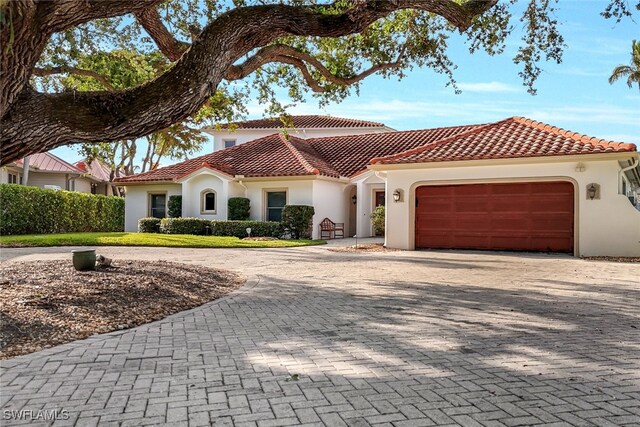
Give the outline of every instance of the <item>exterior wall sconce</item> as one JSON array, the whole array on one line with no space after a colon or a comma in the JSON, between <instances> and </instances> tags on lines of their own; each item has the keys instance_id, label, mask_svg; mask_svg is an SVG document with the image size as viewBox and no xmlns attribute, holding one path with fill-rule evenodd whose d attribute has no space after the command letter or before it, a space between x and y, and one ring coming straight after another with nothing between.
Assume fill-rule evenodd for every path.
<instances>
[{"instance_id":1,"label":"exterior wall sconce","mask_svg":"<svg viewBox=\"0 0 640 427\"><path fill-rule=\"evenodd\" d=\"M600 185L595 183L592 183L587 185L586 192L588 201L589 200L593 200L600 199Z\"/></svg>"},{"instance_id":2,"label":"exterior wall sconce","mask_svg":"<svg viewBox=\"0 0 640 427\"><path fill-rule=\"evenodd\" d=\"M578 163L575 168L575 171L578 172L584 172L586 169L585 165L582 163Z\"/></svg>"},{"instance_id":3,"label":"exterior wall sconce","mask_svg":"<svg viewBox=\"0 0 640 427\"><path fill-rule=\"evenodd\" d=\"M400 189L395 189L393 193L393 199L395 203L400 202L402 199L402 190Z\"/></svg>"},{"instance_id":4,"label":"exterior wall sconce","mask_svg":"<svg viewBox=\"0 0 640 427\"><path fill-rule=\"evenodd\" d=\"M357 204L357 195L353 195L351 198L352 204L355 205Z\"/></svg>"}]
</instances>

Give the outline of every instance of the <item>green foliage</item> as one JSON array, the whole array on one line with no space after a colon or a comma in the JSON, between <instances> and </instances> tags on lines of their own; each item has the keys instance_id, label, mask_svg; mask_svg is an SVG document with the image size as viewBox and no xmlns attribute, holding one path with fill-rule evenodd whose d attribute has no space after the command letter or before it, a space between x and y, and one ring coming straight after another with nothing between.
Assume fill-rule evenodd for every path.
<instances>
[{"instance_id":1,"label":"green foliage","mask_svg":"<svg viewBox=\"0 0 640 427\"><path fill-rule=\"evenodd\" d=\"M77 233L34 235L0 236L0 247L37 247L60 246L140 246L163 247L208 248L256 248L291 247L324 244L322 240L311 241L307 240L264 240L260 241L218 236L174 235L154 233L115 233Z\"/></svg>"},{"instance_id":2,"label":"green foliage","mask_svg":"<svg viewBox=\"0 0 640 427\"><path fill-rule=\"evenodd\" d=\"M287 233L294 239L307 239L311 238L312 230L312 219L315 211L313 206L303 205L287 205L283 207L282 218L282 222L283 230Z\"/></svg>"},{"instance_id":3,"label":"green foliage","mask_svg":"<svg viewBox=\"0 0 640 427\"><path fill-rule=\"evenodd\" d=\"M613 70L608 82L612 84L616 81L621 78L627 77L627 84L631 89L635 83L640 90L640 42L633 40L632 43L632 51L630 65L619 65Z\"/></svg>"},{"instance_id":4,"label":"green foliage","mask_svg":"<svg viewBox=\"0 0 640 427\"><path fill-rule=\"evenodd\" d=\"M371 220L374 230L376 234L385 234L385 207L381 205L376 207L374 211L371 215Z\"/></svg>"},{"instance_id":5,"label":"green foliage","mask_svg":"<svg viewBox=\"0 0 640 427\"><path fill-rule=\"evenodd\" d=\"M163 218L160 223L160 232L167 234L181 234L204 235L206 234L206 229L209 225L209 221L201 218Z\"/></svg>"},{"instance_id":6,"label":"green foliage","mask_svg":"<svg viewBox=\"0 0 640 427\"><path fill-rule=\"evenodd\" d=\"M182 215L182 195L173 195L168 197L168 216L171 218L180 218Z\"/></svg>"},{"instance_id":7,"label":"green foliage","mask_svg":"<svg viewBox=\"0 0 640 427\"><path fill-rule=\"evenodd\" d=\"M212 235L219 236L234 236L240 238L248 237L246 230L247 228L251 228L251 237L269 237L280 238L283 233L281 222L267 221L230 221L214 220L210 222Z\"/></svg>"},{"instance_id":8,"label":"green foliage","mask_svg":"<svg viewBox=\"0 0 640 427\"><path fill-rule=\"evenodd\" d=\"M51 190L34 187L10 184L0 184L0 235L21 234L53 233L76 232L107 231L122 231L124 227L124 198L73 192Z\"/></svg>"},{"instance_id":9,"label":"green foliage","mask_svg":"<svg viewBox=\"0 0 640 427\"><path fill-rule=\"evenodd\" d=\"M250 199L242 197L233 197L228 199L228 220L235 220L244 221L249 220L250 216Z\"/></svg>"},{"instance_id":10,"label":"green foliage","mask_svg":"<svg viewBox=\"0 0 640 427\"><path fill-rule=\"evenodd\" d=\"M160 225L161 219L159 218L150 217L146 218L142 218L138 220L138 232L143 233L158 233L160 229Z\"/></svg>"}]
</instances>

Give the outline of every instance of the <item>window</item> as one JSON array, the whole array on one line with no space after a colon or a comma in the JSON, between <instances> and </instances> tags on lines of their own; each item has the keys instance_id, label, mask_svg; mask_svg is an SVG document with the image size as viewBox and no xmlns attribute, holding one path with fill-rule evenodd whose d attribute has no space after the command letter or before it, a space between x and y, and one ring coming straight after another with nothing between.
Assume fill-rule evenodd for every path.
<instances>
[{"instance_id":1,"label":"window","mask_svg":"<svg viewBox=\"0 0 640 427\"><path fill-rule=\"evenodd\" d=\"M214 214L216 213L216 192L212 190L208 189L201 192L201 213L205 213Z\"/></svg>"},{"instance_id":2,"label":"window","mask_svg":"<svg viewBox=\"0 0 640 427\"><path fill-rule=\"evenodd\" d=\"M287 196L286 191L267 191L266 194L266 217L267 221L281 221L282 217L282 210L286 203Z\"/></svg>"},{"instance_id":3,"label":"window","mask_svg":"<svg viewBox=\"0 0 640 427\"><path fill-rule=\"evenodd\" d=\"M8 183L11 184L22 184L22 176L17 174L13 174L9 173L8 176Z\"/></svg>"},{"instance_id":4,"label":"window","mask_svg":"<svg viewBox=\"0 0 640 427\"><path fill-rule=\"evenodd\" d=\"M229 148L235 146L236 144L236 140L224 140L224 144L225 148Z\"/></svg>"},{"instance_id":5,"label":"window","mask_svg":"<svg viewBox=\"0 0 640 427\"><path fill-rule=\"evenodd\" d=\"M162 218L166 217L166 194L150 194L150 211L149 213L150 217L158 218Z\"/></svg>"}]
</instances>

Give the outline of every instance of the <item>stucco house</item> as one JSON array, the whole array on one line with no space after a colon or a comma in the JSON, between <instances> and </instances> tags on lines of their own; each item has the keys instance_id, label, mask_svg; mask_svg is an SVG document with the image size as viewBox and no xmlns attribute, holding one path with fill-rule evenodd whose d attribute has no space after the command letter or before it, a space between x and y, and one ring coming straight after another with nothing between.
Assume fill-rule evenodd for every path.
<instances>
[{"instance_id":1,"label":"stucco house","mask_svg":"<svg viewBox=\"0 0 640 427\"><path fill-rule=\"evenodd\" d=\"M25 159L18 160L0 168L0 183L19 184L51 189L73 191L88 193L108 195L118 194L114 189L109 168L98 160L90 162L83 161L72 164L49 152L30 155L28 163L28 171L25 170Z\"/></svg>"},{"instance_id":2,"label":"stucco house","mask_svg":"<svg viewBox=\"0 0 640 427\"><path fill-rule=\"evenodd\" d=\"M183 216L226 220L228 197L245 196L251 200L251 220L278 220L283 204L306 204L315 206L314 237L318 237L318 224L326 217L336 222L344 222L348 235L373 236L370 216L376 205L386 204L386 246L400 249L445 248L566 252L581 255L640 256L640 213L629 198L640 185L639 155L635 145L611 142L586 136L520 117L513 117L494 123L408 131L399 131L303 139L292 135L275 134L153 171L118 179L126 188L125 230L135 232L139 218L165 215L168 195L183 195Z\"/></svg>"},{"instance_id":3,"label":"stucco house","mask_svg":"<svg viewBox=\"0 0 640 427\"><path fill-rule=\"evenodd\" d=\"M227 124L216 127L208 127L201 130L213 136L213 152L238 145L276 133L284 131L289 135L304 139L324 137L389 132L395 130L383 124L369 121L321 115L296 115L290 116L287 125L280 118L267 118Z\"/></svg>"}]
</instances>

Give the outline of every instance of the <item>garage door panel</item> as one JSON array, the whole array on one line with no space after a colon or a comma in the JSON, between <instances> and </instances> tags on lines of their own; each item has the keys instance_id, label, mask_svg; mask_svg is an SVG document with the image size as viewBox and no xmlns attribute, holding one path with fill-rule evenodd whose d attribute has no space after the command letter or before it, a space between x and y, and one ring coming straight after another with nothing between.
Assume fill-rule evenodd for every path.
<instances>
[{"instance_id":1,"label":"garage door panel","mask_svg":"<svg viewBox=\"0 0 640 427\"><path fill-rule=\"evenodd\" d=\"M565 182L531 182L533 183L479 184L419 187L416 191L417 202L416 211L416 248L451 248L573 252L574 205L573 184Z\"/></svg>"}]
</instances>

